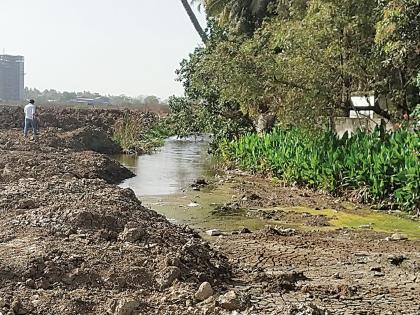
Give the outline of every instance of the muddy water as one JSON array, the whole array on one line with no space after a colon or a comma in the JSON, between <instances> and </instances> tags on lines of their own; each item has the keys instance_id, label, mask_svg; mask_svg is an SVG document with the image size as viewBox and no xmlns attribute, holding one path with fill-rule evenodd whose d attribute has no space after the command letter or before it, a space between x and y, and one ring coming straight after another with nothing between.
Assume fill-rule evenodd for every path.
<instances>
[{"instance_id":1,"label":"muddy water","mask_svg":"<svg viewBox=\"0 0 420 315\"><path fill-rule=\"evenodd\" d=\"M146 196L167 195L174 194L183 190L195 180L208 174L210 164L207 153L208 143L208 139L204 137L178 139L174 136L166 140L165 144L160 150L153 154L140 156L126 155L122 155L117 158L120 162L134 172L137 176L127 180L120 187L128 187L134 190L137 195L142 197Z\"/></svg>"},{"instance_id":2,"label":"muddy water","mask_svg":"<svg viewBox=\"0 0 420 315\"><path fill-rule=\"evenodd\" d=\"M210 156L207 154L209 139L205 137L179 139L172 137L167 139L163 147L153 154L140 156L121 155L116 157L118 161L134 172L136 176L123 182L120 186L133 189L136 194L145 206L149 207L166 216L169 220L182 224L187 224L199 230L203 230L216 228L225 231L231 231L245 227L256 229L263 227L269 221L246 217L245 213L241 213L231 216L218 216L211 213L216 207L230 201L234 192L227 184L220 187L208 187L198 191L192 190L191 184L199 178L214 178Z\"/></svg>"}]
</instances>

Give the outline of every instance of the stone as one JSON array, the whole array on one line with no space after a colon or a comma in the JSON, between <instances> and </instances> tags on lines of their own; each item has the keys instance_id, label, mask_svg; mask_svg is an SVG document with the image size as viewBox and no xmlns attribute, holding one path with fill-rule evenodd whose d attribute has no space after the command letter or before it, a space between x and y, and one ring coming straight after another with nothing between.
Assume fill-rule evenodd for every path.
<instances>
[{"instance_id":1,"label":"stone","mask_svg":"<svg viewBox=\"0 0 420 315\"><path fill-rule=\"evenodd\" d=\"M250 229L246 228L242 228L240 231L241 234L247 234L252 233Z\"/></svg>"},{"instance_id":2,"label":"stone","mask_svg":"<svg viewBox=\"0 0 420 315\"><path fill-rule=\"evenodd\" d=\"M172 266L181 267L182 265L181 259L178 257L174 257L170 255L167 255L165 259L165 264L167 267Z\"/></svg>"},{"instance_id":3,"label":"stone","mask_svg":"<svg viewBox=\"0 0 420 315\"><path fill-rule=\"evenodd\" d=\"M32 279L28 279L25 281L25 285L30 288L34 288L35 286L35 281Z\"/></svg>"},{"instance_id":4,"label":"stone","mask_svg":"<svg viewBox=\"0 0 420 315\"><path fill-rule=\"evenodd\" d=\"M160 282L162 287L165 288L171 286L173 282L181 277L181 269L175 266L169 266L164 269Z\"/></svg>"},{"instance_id":5,"label":"stone","mask_svg":"<svg viewBox=\"0 0 420 315\"><path fill-rule=\"evenodd\" d=\"M395 233L393 234L389 237L386 238L386 240L391 241L398 241L405 240L409 239L403 234L399 233Z\"/></svg>"},{"instance_id":6,"label":"stone","mask_svg":"<svg viewBox=\"0 0 420 315\"><path fill-rule=\"evenodd\" d=\"M220 230L216 229L210 229L212 230L207 230L206 233L207 235L212 236L218 236L222 235L222 232Z\"/></svg>"},{"instance_id":7,"label":"stone","mask_svg":"<svg viewBox=\"0 0 420 315\"><path fill-rule=\"evenodd\" d=\"M0 308L3 308L5 306L6 302L4 299L5 298L0 297Z\"/></svg>"},{"instance_id":8,"label":"stone","mask_svg":"<svg viewBox=\"0 0 420 315\"><path fill-rule=\"evenodd\" d=\"M46 278L39 278L41 279L37 279L35 283L35 287L38 289L42 289L46 290L50 287L50 283L48 279Z\"/></svg>"},{"instance_id":9,"label":"stone","mask_svg":"<svg viewBox=\"0 0 420 315\"><path fill-rule=\"evenodd\" d=\"M293 306L289 308L288 312L285 314L292 315L327 315L332 314L332 313L324 309L320 308L314 304L311 303L306 305L305 304L293 305Z\"/></svg>"},{"instance_id":10,"label":"stone","mask_svg":"<svg viewBox=\"0 0 420 315\"><path fill-rule=\"evenodd\" d=\"M111 310L111 314L116 315L131 315L139 304L137 301L131 298L125 298L117 302Z\"/></svg>"},{"instance_id":11,"label":"stone","mask_svg":"<svg viewBox=\"0 0 420 315\"><path fill-rule=\"evenodd\" d=\"M199 204L195 202L190 202L192 203L188 204L188 207L194 208L195 207L199 207Z\"/></svg>"},{"instance_id":12,"label":"stone","mask_svg":"<svg viewBox=\"0 0 420 315\"><path fill-rule=\"evenodd\" d=\"M374 271L374 276L377 277L383 277L386 275L382 272L380 272L376 271L375 273Z\"/></svg>"},{"instance_id":13,"label":"stone","mask_svg":"<svg viewBox=\"0 0 420 315\"><path fill-rule=\"evenodd\" d=\"M27 313L25 309L24 309L22 304L20 300L21 299L16 299L12 302L11 309L13 310L14 314L22 315Z\"/></svg>"},{"instance_id":14,"label":"stone","mask_svg":"<svg viewBox=\"0 0 420 315\"><path fill-rule=\"evenodd\" d=\"M199 301L203 301L207 299L213 295L214 293L214 292L209 282L203 282L195 294L195 298Z\"/></svg>"},{"instance_id":15,"label":"stone","mask_svg":"<svg viewBox=\"0 0 420 315\"><path fill-rule=\"evenodd\" d=\"M236 292L232 290L219 297L218 304L224 309L231 311L242 309L242 304L240 299L236 293Z\"/></svg>"},{"instance_id":16,"label":"stone","mask_svg":"<svg viewBox=\"0 0 420 315\"><path fill-rule=\"evenodd\" d=\"M119 236L122 241L129 242L135 242L141 240L145 234L145 231L141 228L137 228L125 228L123 232Z\"/></svg>"}]
</instances>

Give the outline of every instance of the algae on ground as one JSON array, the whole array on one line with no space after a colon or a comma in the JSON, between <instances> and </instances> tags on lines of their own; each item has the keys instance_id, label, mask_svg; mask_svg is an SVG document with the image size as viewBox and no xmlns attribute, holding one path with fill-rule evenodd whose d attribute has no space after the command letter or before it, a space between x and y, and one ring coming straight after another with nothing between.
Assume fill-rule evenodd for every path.
<instances>
[{"instance_id":1,"label":"algae on ground","mask_svg":"<svg viewBox=\"0 0 420 315\"><path fill-rule=\"evenodd\" d=\"M329 209L318 210L304 207L293 207L289 208L274 208L278 210L300 212L308 213L312 215L323 215L329 218L329 222L333 228L340 228L344 227L351 228L361 228L369 226L372 230L380 232L392 233L399 232L404 234L411 239L420 239L420 222L390 214L375 212L366 209L347 211L349 210L340 211Z\"/></svg>"}]
</instances>

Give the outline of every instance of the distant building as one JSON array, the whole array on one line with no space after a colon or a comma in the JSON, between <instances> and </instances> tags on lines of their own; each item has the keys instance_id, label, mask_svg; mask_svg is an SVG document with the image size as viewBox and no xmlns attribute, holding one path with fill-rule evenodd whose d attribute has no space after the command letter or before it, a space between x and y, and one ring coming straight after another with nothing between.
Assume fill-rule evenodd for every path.
<instances>
[{"instance_id":1,"label":"distant building","mask_svg":"<svg viewBox=\"0 0 420 315\"><path fill-rule=\"evenodd\" d=\"M24 100L24 56L0 55L0 99L4 101L19 101Z\"/></svg>"},{"instance_id":2,"label":"distant building","mask_svg":"<svg viewBox=\"0 0 420 315\"><path fill-rule=\"evenodd\" d=\"M91 98L89 98L79 97L68 102L71 103L81 104L90 105L111 105L111 101L110 98L102 96L101 97Z\"/></svg>"}]
</instances>

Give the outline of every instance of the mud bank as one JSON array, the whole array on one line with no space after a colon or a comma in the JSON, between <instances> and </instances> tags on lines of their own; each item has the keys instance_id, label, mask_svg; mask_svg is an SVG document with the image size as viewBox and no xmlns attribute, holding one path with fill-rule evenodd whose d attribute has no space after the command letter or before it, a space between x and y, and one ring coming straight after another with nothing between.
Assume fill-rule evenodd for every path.
<instances>
[{"instance_id":1,"label":"mud bank","mask_svg":"<svg viewBox=\"0 0 420 315\"><path fill-rule=\"evenodd\" d=\"M248 309L244 314L420 314L420 304L417 296L420 289L420 222L378 212L372 212L363 205L297 187L287 187L266 178L226 174L205 188L196 191L194 184L190 189L175 196L158 196L148 199L151 206L173 217L177 209L183 213L176 218L191 222L195 228L217 236L205 236L215 248L227 256L232 267L232 277L228 286L249 299ZM254 229L253 222L256 217L267 222L268 226L260 230ZM186 206L191 201L195 207ZM222 206L218 202L224 198Z\"/></svg>"},{"instance_id":2,"label":"mud bank","mask_svg":"<svg viewBox=\"0 0 420 315\"><path fill-rule=\"evenodd\" d=\"M384 240L387 235L369 231L342 230L331 232L303 232L271 227L255 233L228 236L215 240L214 246L228 256L233 268L233 282L251 297L251 314L287 314L294 305L314 305L329 310L330 314L419 314L420 306L418 295L420 288L419 274L420 266L419 241L406 241L392 242ZM325 314L313 310L306 312L296 312L291 314Z\"/></svg>"}]
</instances>

